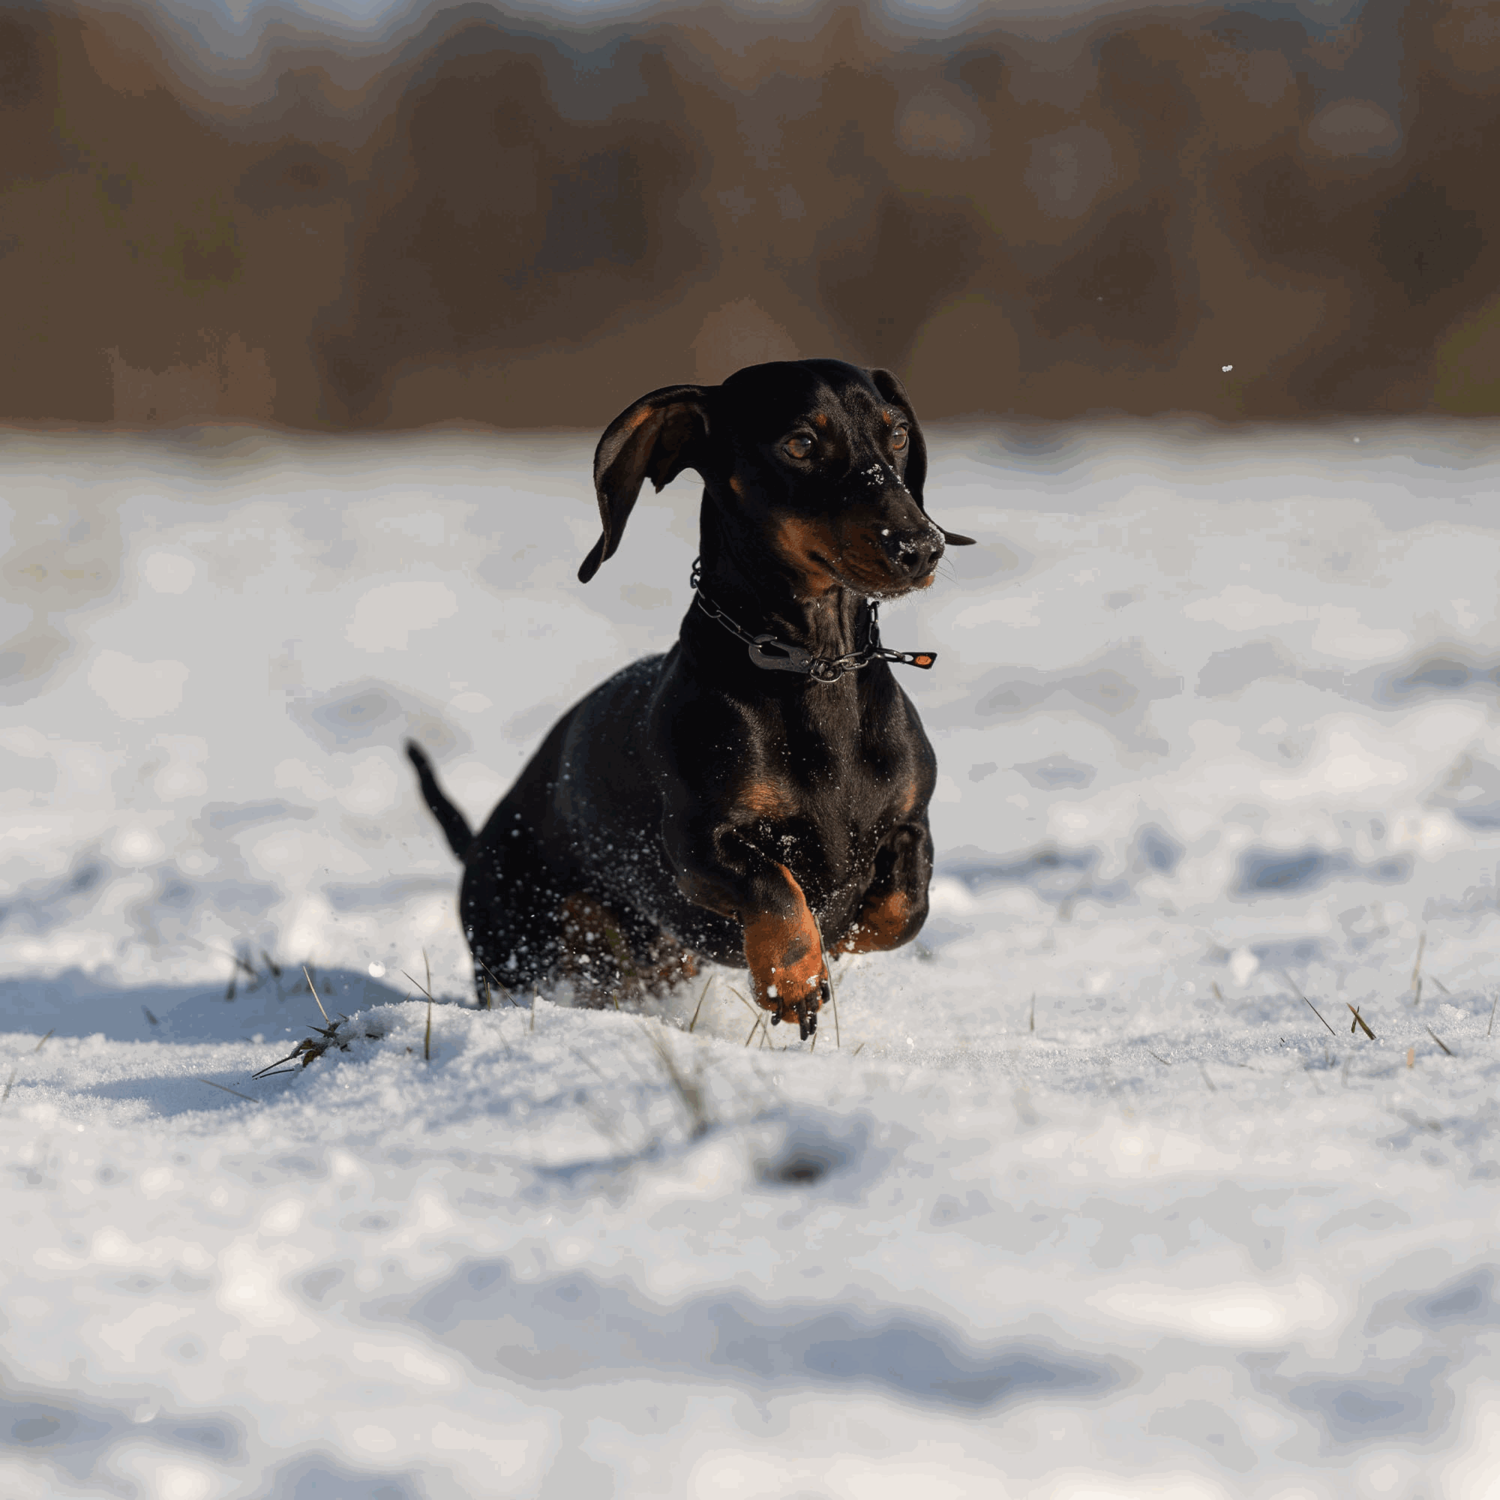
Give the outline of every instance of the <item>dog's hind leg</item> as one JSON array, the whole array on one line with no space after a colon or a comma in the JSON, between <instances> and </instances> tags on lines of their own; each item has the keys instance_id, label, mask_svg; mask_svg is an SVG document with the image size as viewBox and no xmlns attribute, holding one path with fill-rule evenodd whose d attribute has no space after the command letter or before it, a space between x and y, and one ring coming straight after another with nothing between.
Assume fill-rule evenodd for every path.
<instances>
[{"instance_id":1,"label":"dog's hind leg","mask_svg":"<svg viewBox=\"0 0 1500 1500\"><path fill-rule=\"evenodd\" d=\"M559 952L558 898L528 839L478 841L465 818L444 793L424 752L410 741L405 749L417 773L423 797L465 869L458 911L474 962L474 991L481 1008L549 980Z\"/></svg>"},{"instance_id":2,"label":"dog's hind leg","mask_svg":"<svg viewBox=\"0 0 1500 1500\"><path fill-rule=\"evenodd\" d=\"M531 845L531 840L522 832L514 841L491 840L475 845L466 867L459 900L459 918L473 954L476 998L481 1005L500 999L498 992L528 998L538 986L549 984L557 975L564 951L564 894Z\"/></svg>"}]
</instances>

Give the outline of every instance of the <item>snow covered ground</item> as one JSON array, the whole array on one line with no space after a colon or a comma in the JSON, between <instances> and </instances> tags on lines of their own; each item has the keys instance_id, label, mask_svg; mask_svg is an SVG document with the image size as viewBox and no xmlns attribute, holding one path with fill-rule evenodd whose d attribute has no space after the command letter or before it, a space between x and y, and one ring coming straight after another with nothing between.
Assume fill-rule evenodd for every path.
<instances>
[{"instance_id":1,"label":"snow covered ground","mask_svg":"<svg viewBox=\"0 0 1500 1500\"><path fill-rule=\"evenodd\" d=\"M754 1025L730 970L634 1012L467 1008L455 871L398 749L415 733L470 816L483 816L557 714L614 667L670 642L687 601L698 496L689 478L641 505L619 553L585 589L573 573L596 534L586 442L573 437L298 440L235 429L148 440L10 436L0 454L4 520L0 737L0 1496L378 1500L486 1496L898 1497L1477 1497L1500 1494L1500 1110L1497 1106L1500 864L1500 433L1420 424L1236 433L1130 425L934 434L933 515L978 538L924 598L886 611L887 642L938 650L936 671L905 676L940 754L934 913L919 947L840 964L837 1019L810 1048ZM320 1024L305 963L344 1043L305 1068L251 1078ZM439 1007L410 999L429 964Z\"/></svg>"}]
</instances>

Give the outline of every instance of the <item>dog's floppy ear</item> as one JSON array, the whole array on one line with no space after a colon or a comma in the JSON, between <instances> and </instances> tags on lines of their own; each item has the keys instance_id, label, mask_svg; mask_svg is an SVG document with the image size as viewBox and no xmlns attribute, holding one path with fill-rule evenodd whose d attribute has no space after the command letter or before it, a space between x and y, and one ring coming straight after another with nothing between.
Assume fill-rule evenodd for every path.
<instances>
[{"instance_id":1,"label":"dog's floppy ear","mask_svg":"<svg viewBox=\"0 0 1500 1500\"><path fill-rule=\"evenodd\" d=\"M903 386L895 375L885 369L875 369L870 372L871 379L882 398L901 409L909 423L909 445L903 481L905 487L926 514L923 494L927 470L927 454L924 436ZM975 545L974 539L955 533L948 532L939 527L947 545Z\"/></svg>"},{"instance_id":2,"label":"dog's floppy ear","mask_svg":"<svg viewBox=\"0 0 1500 1500\"><path fill-rule=\"evenodd\" d=\"M602 562L614 554L643 482L649 476L658 492L685 468L700 468L707 427L705 388L697 385L677 385L658 389L637 400L613 421L600 439L594 459L594 479L603 535L582 564L577 575L582 583L591 580Z\"/></svg>"}]
</instances>

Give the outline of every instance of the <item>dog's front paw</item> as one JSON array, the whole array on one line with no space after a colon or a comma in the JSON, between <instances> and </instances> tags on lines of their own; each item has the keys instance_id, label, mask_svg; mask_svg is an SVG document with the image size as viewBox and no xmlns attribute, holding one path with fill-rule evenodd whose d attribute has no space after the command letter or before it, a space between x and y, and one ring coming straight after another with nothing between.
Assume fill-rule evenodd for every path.
<instances>
[{"instance_id":1,"label":"dog's front paw","mask_svg":"<svg viewBox=\"0 0 1500 1500\"><path fill-rule=\"evenodd\" d=\"M811 1034L817 1013L829 991L829 982L816 926L809 917L804 923L768 915L745 923L745 949L756 1004L773 1013L773 1022L797 1022L804 1037Z\"/></svg>"},{"instance_id":2,"label":"dog's front paw","mask_svg":"<svg viewBox=\"0 0 1500 1500\"><path fill-rule=\"evenodd\" d=\"M771 1017L771 1025L777 1025L784 1021L789 1024L795 1020L798 1025L800 1038L805 1041L816 1033L818 1012L831 996L831 986L826 973L809 999L783 1006Z\"/></svg>"},{"instance_id":3,"label":"dog's front paw","mask_svg":"<svg viewBox=\"0 0 1500 1500\"><path fill-rule=\"evenodd\" d=\"M829 979L820 953L816 953L805 963L770 966L764 974L752 970L752 983L756 1001L761 1007L776 1013L778 1020L789 1021L795 1019L801 1009L815 1011L821 1007L829 992Z\"/></svg>"}]
</instances>

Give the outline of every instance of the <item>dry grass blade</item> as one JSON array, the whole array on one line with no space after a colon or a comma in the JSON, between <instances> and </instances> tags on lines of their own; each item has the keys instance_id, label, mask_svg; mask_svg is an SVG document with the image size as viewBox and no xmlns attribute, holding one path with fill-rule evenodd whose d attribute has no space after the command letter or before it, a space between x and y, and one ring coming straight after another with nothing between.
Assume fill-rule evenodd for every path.
<instances>
[{"instance_id":1,"label":"dry grass blade","mask_svg":"<svg viewBox=\"0 0 1500 1500\"><path fill-rule=\"evenodd\" d=\"M3 1104L8 1098L18 1073L18 1067L13 1067L4 1089L3 1093L0 1093L0 1104Z\"/></svg>"},{"instance_id":2,"label":"dry grass blade","mask_svg":"<svg viewBox=\"0 0 1500 1500\"><path fill-rule=\"evenodd\" d=\"M142 1010L149 1024L154 1027L159 1024L159 1019L151 1012L149 1008L143 1005Z\"/></svg>"},{"instance_id":3,"label":"dry grass blade","mask_svg":"<svg viewBox=\"0 0 1500 1500\"><path fill-rule=\"evenodd\" d=\"M1028 1029L1030 1033L1035 1033L1035 1007L1036 997L1035 992L1032 993L1030 1004L1029 1026Z\"/></svg>"},{"instance_id":4,"label":"dry grass blade","mask_svg":"<svg viewBox=\"0 0 1500 1500\"><path fill-rule=\"evenodd\" d=\"M747 1037L744 1046L748 1047L758 1031L764 1031L769 1013L755 1006L736 988L732 986L728 986L732 994L742 1002L755 1018L751 1031ZM765 1030L762 1040L762 1048L769 1044L769 1033Z\"/></svg>"},{"instance_id":5,"label":"dry grass blade","mask_svg":"<svg viewBox=\"0 0 1500 1500\"><path fill-rule=\"evenodd\" d=\"M308 966L304 965L303 972L309 988L318 1007L323 1016L325 1023L333 1025L318 995Z\"/></svg>"},{"instance_id":6,"label":"dry grass blade","mask_svg":"<svg viewBox=\"0 0 1500 1500\"><path fill-rule=\"evenodd\" d=\"M1309 999L1300 989L1284 969L1280 971L1283 977L1296 994L1313 1012L1331 1035L1338 1035Z\"/></svg>"},{"instance_id":7,"label":"dry grass blade","mask_svg":"<svg viewBox=\"0 0 1500 1500\"><path fill-rule=\"evenodd\" d=\"M430 992L430 986L424 986L405 971L400 971L417 990L425 995L430 1003L433 997Z\"/></svg>"},{"instance_id":8,"label":"dry grass blade","mask_svg":"<svg viewBox=\"0 0 1500 1500\"><path fill-rule=\"evenodd\" d=\"M746 998L742 992L733 986L728 986L730 993L737 998L759 1019L761 1015L761 1011Z\"/></svg>"},{"instance_id":9,"label":"dry grass blade","mask_svg":"<svg viewBox=\"0 0 1500 1500\"><path fill-rule=\"evenodd\" d=\"M1216 998L1222 1002L1225 998L1217 982L1212 982L1211 988Z\"/></svg>"},{"instance_id":10,"label":"dry grass blade","mask_svg":"<svg viewBox=\"0 0 1500 1500\"><path fill-rule=\"evenodd\" d=\"M1376 1041L1376 1036L1362 1017L1358 1008L1347 1002L1347 1008L1351 1011L1353 1018L1350 1029L1352 1034L1356 1028L1363 1031L1367 1038L1372 1041Z\"/></svg>"},{"instance_id":11,"label":"dry grass blade","mask_svg":"<svg viewBox=\"0 0 1500 1500\"><path fill-rule=\"evenodd\" d=\"M818 937L819 949L823 959L823 968L828 987L830 1005L832 1009L834 1018L836 1047L841 1048L837 1011L837 1007L832 968L828 960L828 946L823 937L820 923L814 914L813 919L814 927ZM815 1051L817 1043L817 1033L815 1029L812 1035L812 1044L809 1051ZM812 1018L816 1024L816 1011Z\"/></svg>"},{"instance_id":12,"label":"dry grass blade","mask_svg":"<svg viewBox=\"0 0 1500 1500\"><path fill-rule=\"evenodd\" d=\"M513 1008L522 1008L507 988L498 981L482 960L478 961L486 976L487 996L488 999L488 986L492 983L507 999Z\"/></svg>"},{"instance_id":13,"label":"dry grass blade","mask_svg":"<svg viewBox=\"0 0 1500 1500\"><path fill-rule=\"evenodd\" d=\"M1410 1069L1414 1069L1415 1057L1415 1049L1413 1045L1408 1050L1406 1061L1406 1066Z\"/></svg>"},{"instance_id":14,"label":"dry grass blade","mask_svg":"<svg viewBox=\"0 0 1500 1500\"><path fill-rule=\"evenodd\" d=\"M298 1069L282 1068L282 1064L289 1062L302 1055L304 1048L300 1042L292 1053L274 1061L250 1076L257 1080L269 1077L280 1076L298 1071ZM304 1058L302 1066L306 1066L308 1059Z\"/></svg>"},{"instance_id":15,"label":"dry grass blade","mask_svg":"<svg viewBox=\"0 0 1500 1500\"><path fill-rule=\"evenodd\" d=\"M247 1101L257 1103L261 1102L253 1097L219 1083L209 1078L198 1076L197 1081L219 1089L236 1097Z\"/></svg>"},{"instance_id":16,"label":"dry grass blade","mask_svg":"<svg viewBox=\"0 0 1500 1500\"><path fill-rule=\"evenodd\" d=\"M426 1027L424 1041L424 1061L430 1062L431 1056L432 1012L433 1001L429 993L427 1006Z\"/></svg>"},{"instance_id":17,"label":"dry grass blade","mask_svg":"<svg viewBox=\"0 0 1500 1500\"><path fill-rule=\"evenodd\" d=\"M1413 994L1413 1006L1417 1005L1420 1001L1422 988L1421 965L1427 939L1427 932L1425 928L1420 936L1412 975L1411 986Z\"/></svg>"},{"instance_id":18,"label":"dry grass blade","mask_svg":"<svg viewBox=\"0 0 1500 1500\"><path fill-rule=\"evenodd\" d=\"M850 1056L857 1057L866 1044L862 1042L854 1050L854 1052Z\"/></svg>"},{"instance_id":19,"label":"dry grass blade","mask_svg":"<svg viewBox=\"0 0 1500 1500\"><path fill-rule=\"evenodd\" d=\"M712 974L705 984L687 1030L689 1035L693 1034L710 987L713 981Z\"/></svg>"},{"instance_id":20,"label":"dry grass blade","mask_svg":"<svg viewBox=\"0 0 1500 1500\"><path fill-rule=\"evenodd\" d=\"M699 1139L708 1132L713 1122L709 1113L700 1076L689 1077L679 1067L666 1037L659 1028L652 1030L643 1022L643 1030L674 1090L688 1120L690 1139Z\"/></svg>"},{"instance_id":21,"label":"dry grass blade","mask_svg":"<svg viewBox=\"0 0 1500 1500\"><path fill-rule=\"evenodd\" d=\"M1217 1093L1218 1089L1214 1084L1209 1074L1205 1064L1200 1060L1198 1065L1204 1081L1210 1092Z\"/></svg>"},{"instance_id":22,"label":"dry grass blade","mask_svg":"<svg viewBox=\"0 0 1500 1500\"><path fill-rule=\"evenodd\" d=\"M45 1044L55 1033L55 1027L43 1035L34 1048L34 1053L39 1053Z\"/></svg>"},{"instance_id":23,"label":"dry grass blade","mask_svg":"<svg viewBox=\"0 0 1500 1500\"><path fill-rule=\"evenodd\" d=\"M1168 1060L1160 1056L1150 1049L1145 1047L1148 1054L1163 1066L1171 1066Z\"/></svg>"},{"instance_id":24,"label":"dry grass blade","mask_svg":"<svg viewBox=\"0 0 1500 1500\"><path fill-rule=\"evenodd\" d=\"M1428 1034L1437 1044L1445 1054L1451 1057L1456 1055L1438 1035L1429 1027L1424 1027Z\"/></svg>"},{"instance_id":25,"label":"dry grass blade","mask_svg":"<svg viewBox=\"0 0 1500 1500\"><path fill-rule=\"evenodd\" d=\"M1497 1005L1500 1005L1500 992L1497 992L1496 996L1492 1004L1491 1014L1487 1028L1486 1037L1489 1038L1492 1033L1496 1010Z\"/></svg>"}]
</instances>

